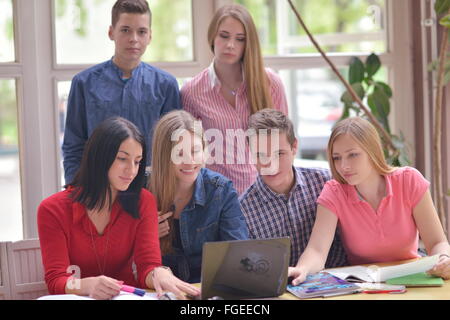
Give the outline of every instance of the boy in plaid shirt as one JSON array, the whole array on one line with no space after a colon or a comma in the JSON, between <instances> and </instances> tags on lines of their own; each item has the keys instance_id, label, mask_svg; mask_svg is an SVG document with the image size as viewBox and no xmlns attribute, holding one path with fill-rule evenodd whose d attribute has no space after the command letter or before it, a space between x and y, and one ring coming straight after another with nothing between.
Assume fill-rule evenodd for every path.
<instances>
[{"instance_id":1,"label":"boy in plaid shirt","mask_svg":"<svg viewBox=\"0 0 450 320\"><path fill-rule=\"evenodd\" d=\"M331 178L329 170L318 168L301 168L292 166L298 147L298 142L295 136L292 122L281 112L273 109L264 109L250 116L249 123L249 136L250 148L256 162L256 167L259 173L256 182L246 190L240 198L240 204L248 225L250 238L258 239L289 236L291 240L291 250L290 265L295 265L307 245L315 221L317 205L316 201L325 183ZM326 264L326 268L337 267L347 265L346 256L338 234L336 234L330 250Z\"/></svg>"}]
</instances>

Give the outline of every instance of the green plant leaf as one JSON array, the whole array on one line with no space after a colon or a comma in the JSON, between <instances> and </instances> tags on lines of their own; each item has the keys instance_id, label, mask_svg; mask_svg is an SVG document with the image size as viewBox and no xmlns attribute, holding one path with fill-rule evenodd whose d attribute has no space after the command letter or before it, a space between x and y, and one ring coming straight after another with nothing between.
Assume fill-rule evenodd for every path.
<instances>
[{"instance_id":1,"label":"green plant leaf","mask_svg":"<svg viewBox=\"0 0 450 320\"><path fill-rule=\"evenodd\" d=\"M378 109L376 104L374 100L373 94L370 94L367 99L367 102L371 110L371 113L378 119L380 117Z\"/></svg>"},{"instance_id":2,"label":"green plant leaf","mask_svg":"<svg viewBox=\"0 0 450 320\"><path fill-rule=\"evenodd\" d=\"M392 91L392 90L389 85L383 82L379 81L375 82L375 87L376 87L381 90L386 94L388 98L391 98L393 94Z\"/></svg>"},{"instance_id":3,"label":"green plant leaf","mask_svg":"<svg viewBox=\"0 0 450 320\"><path fill-rule=\"evenodd\" d=\"M443 26L443 27L450 28L450 14L449 14L445 16L439 20L439 24Z\"/></svg>"},{"instance_id":4,"label":"green plant leaf","mask_svg":"<svg viewBox=\"0 0 450 320\"><path fill-rule=\"evenodd\" d=\"M390 133L390 129L388 120L388 116L390 111L390 105L389 100L386 94L381 90L375 89L373 93L368 96L367 102L372 112L377 119L383 126L388 133Z\"/></svg>"},{"instance_id":5,"label":"green plant leaf","mask_svg":"<svg viewBox=\"0 0 450 320\"><path fill-rule=\"evenodd\" d=\"M350 104L353 102L353 98L352 97L348 91L345 91L342 95L340 99L340 101L344 103L345 105Z\"/></svg>"},{"instance_id":6,"label":"green plant leaf","mask_svg":"<svg viewBox=\"0 0 450 320\"><path fill-rule=\"evenodd\" d=\"M355 83L351 85L353 89L356 93L360 99L363 99L365 95L365 92L363 87L361 83ZM347 91L345 91L341 97L341 101L345 103L343 104L351 104L354 102L353 98L349 92Z\"/></svg>"},{"instance_id":7,"label":"green plant leaf","mask_svg":"<svg viewBox=\"0 0 450 320\"><path fill-rule=\"evenodd\" d=\"M435 10L437 14L443 14L447 12L450 8L450 0L436 0L434 7Z\"/></svg>"},{"instance_id":8,"label":"green plant leaf","mask_svg":"<svg viewBox=\"0 0 450 320\"><path fill-rule=\"evenodd\" d=\"M373 53L367 57L366 62L366 68L367 76L370 78L379 70L381 66L381 62L379 58L376 54Z\"/></svg>"},{"instance_id":9,"label":"green plant leaf","mask_svg":"<svg viewBox=\"0 0 450 320\"><path fill-rule=\"evenodd\" d=\"M363 63L360 59L356 57L352 57L350 64L349 71L349 83L352 84L359 82L363 82L365 73L365 68Z\"/></svg>"},{"instance_id":10,"label":"green plant leaf","mask_svg":"<svg viewBox=\"0 0 450 320\"><path fill-rule=\"evenodd\" d=\"M375 86L373 93L374 96L377 102L379 102L379 107L382 107L382 110L380 112L383 116L387 118L389 116L390 110L390 104L388 95L385 93L384 89L379 86Z\"/></svg>"}]
</instances>

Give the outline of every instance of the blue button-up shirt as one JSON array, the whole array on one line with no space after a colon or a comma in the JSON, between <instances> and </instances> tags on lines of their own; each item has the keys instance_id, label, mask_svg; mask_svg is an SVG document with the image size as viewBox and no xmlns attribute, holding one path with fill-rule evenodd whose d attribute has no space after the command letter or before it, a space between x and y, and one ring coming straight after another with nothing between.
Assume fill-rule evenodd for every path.
<instances>
[{"instance_id":1,"label":"blue button-up shirt","mask_svg":"<svg viewBox=\"0 0 450 320\"><path fill-rule=\"evenodd\" d=\"M192 198L180 214L179 222L180 230L181 249L174 248L175 253L169 254L163 256L163 264L172 268L175 274L183 280L191 282L200 282L200 277L202 250L204 242L234 240L243 240L248 239L248 231L245 219L241 211L236 190L234 188L231 181L220 174L205 168L202 168L197 177Z\"/></svg>"},{"instance_id":2,"label":"blue button-up shirt","mask_svg":"<svg viewBox=\"0 0 450 320\"><path fill-rule=\"evenodd\" d=\"M317 205L317 200L325 184L330 178L329 170L318 168L297 168L293 167L295 182L288 195L278 194L273 191L267 186L259 175L256 181L239 199L241 207L248 225L250 237L256 239L290 236L291 240L291 252L290 265L295 266L300 256L306 248L315 222ZM338 231L337 231L326 262L328 268L347 265L346 255Z\"/></svg>"},{"instance_id":3,"label":"blue button-up shirt","mask_svg":"<svg viewBox=\"0 0 450 320\"><path fill-rule=\"evenodd\" d=\"M127 119L135 124L146 138L147 152L147 166L151 160L151 143L153 127L162 115L175 109L180 109L181 105L178 84L175 78L166 72L143 62L138 65L132 72L132 76L127 81L123 81L123 72L115 65L112 59L87 69L78 74L73 78L68 101L66 123L62 148L64 160L65 182L70 183L79 167L85 143L97 125L107 118L114 116L120 116Z\"/></svg>"}]
</instances>

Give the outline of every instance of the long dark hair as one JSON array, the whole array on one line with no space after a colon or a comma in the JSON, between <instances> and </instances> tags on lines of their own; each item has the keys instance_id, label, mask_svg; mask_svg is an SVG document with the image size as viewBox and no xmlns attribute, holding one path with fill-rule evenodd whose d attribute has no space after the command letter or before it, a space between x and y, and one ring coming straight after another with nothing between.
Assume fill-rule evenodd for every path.
<instances>
[{"instance_id":1,"label":"long dark hair","mask_svg":"<svg viewBox=\"0 0 450 320\"><path fill-rule=\"evenodd\" d=\"M108 175L109 170L113 163L117 155L120 146L126 139L131 138L138 142L142 147L142 157L139 168L138 173L127 190L118 192L118 199L124 210L134 218L139 218L139 196L145 180L146 148L144 138L136 126L126 119L119 117L113 117L105 120L97 126L88 140L85 146L80 167L76 174L74 179L70 185L74 188L71 194L73 200L82 204L89 210L97 209L98 210L107 206L110 210L112 206L112 197Z\"/></svg>"}]
</instances>

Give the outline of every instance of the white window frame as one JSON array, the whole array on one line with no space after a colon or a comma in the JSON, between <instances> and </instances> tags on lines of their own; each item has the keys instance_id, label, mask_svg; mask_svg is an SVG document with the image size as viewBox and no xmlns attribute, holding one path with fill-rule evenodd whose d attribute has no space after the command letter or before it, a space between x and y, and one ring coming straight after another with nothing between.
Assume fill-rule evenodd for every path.
<instances>
[{"instance_id":1,"label":"white window frame","mask_svg":"<svg viewBox=\"0 0 450 320\"><path fill-rule=\"evenodd\" d=\"M60 190L60 150L58 118L58 98L57 85L58 81L70 81L74 75L91 65L58 65L56 62L53 0L13 0L16 58L16 63L0 63L0 78L17 78L17 90L20 158L24 238L37 237L36 213L38 206L43 199ZM394 131L402 130L408 141L414 141L414 114L407 111L413 103L413 94L401 94L413 91L412 76L411 38L408 24L410 19L394 19L399 15L409 16L410 7L407 0L387 0L387 20L389 51L380 55L383 65L395 71L389 74L390 83L393 88L395 105L392 109L392 126ZM193 76L208 66L212 58L206 35L209 22L215 10L222 5L233 2L232 0L192 0L193 37L194 62L162 62L153 64L179 77L189 77ZM275 70L305 68L328 67L323 59L317 53L292 57L265 57L265 65ZM350 54L331 54L330 59L338 66L348 66ZM367 55L360 55L360 59L365 59Z\"/></svg>"}]
</instances>

